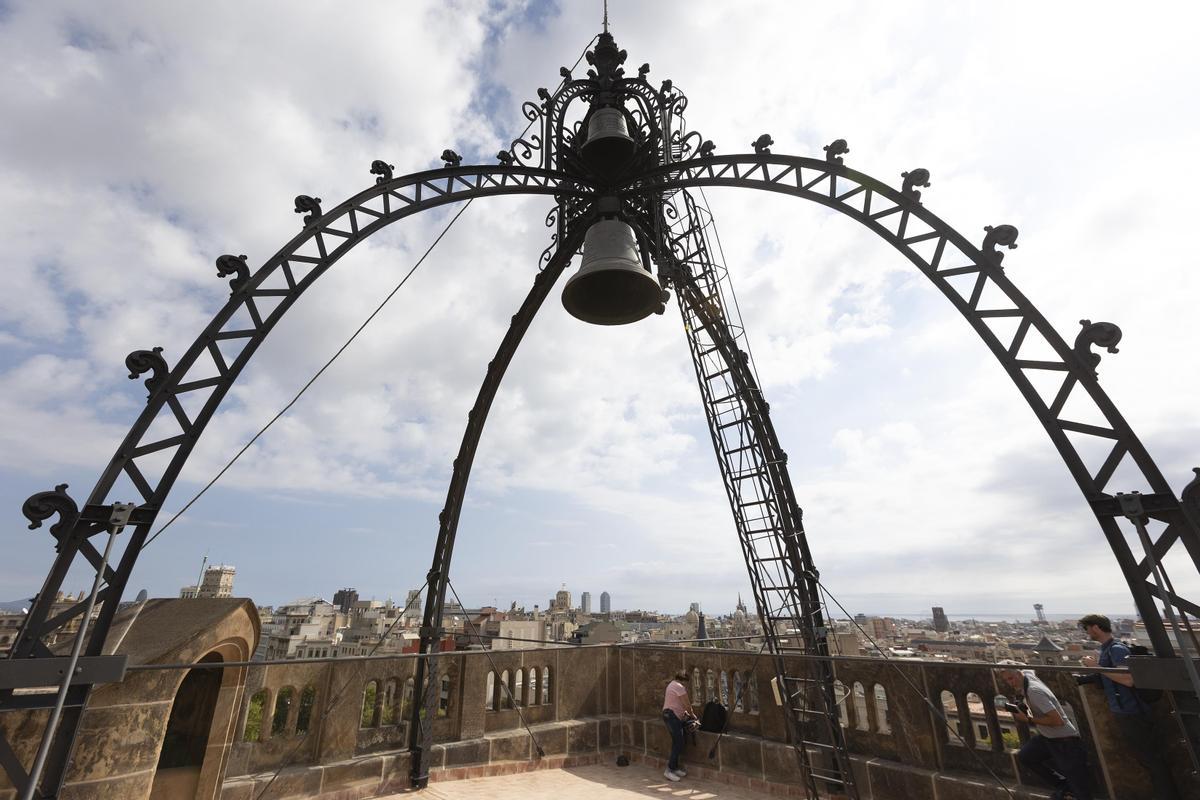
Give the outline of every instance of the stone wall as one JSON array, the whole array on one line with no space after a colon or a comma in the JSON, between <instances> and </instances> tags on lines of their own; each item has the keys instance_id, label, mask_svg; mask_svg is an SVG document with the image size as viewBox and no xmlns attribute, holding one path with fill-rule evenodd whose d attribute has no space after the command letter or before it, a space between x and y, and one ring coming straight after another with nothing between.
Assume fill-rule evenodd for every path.
<instances>
[{"instance_id":1,"label":"stone wall","mask_svg":"<svg viewBox=\"0 0 1200 800\"><path fill-rule=\"evenodd\" d=\"M622 752L637 761L661 764L670 746L660 715L663 687L678 669L687 673L697 714L710 692L729 701L729 725L725 737L700 732L684 757L690 769L722 781L781 795L795 794L803 778L782 708L774 703L772 660L749 652L657 646L602 646L442 654L437 658L439 710L435 718L430 780L437 780L610 761ZM416 656L263 666L244 668L244 690L220 706L225 717L212 725L228 732L205 760L204 773L223 780L222 798L256 797L270 784L269 798L367 798L407 788L410 763L406 747L410 694L406 688L415 671ZM991 669L978 665L838 658L834 668L844 692L842 729L852 756L861 798L906 798L1008 797L1001 783L1020 797L1045 796L1034 778L1020 770L990 700L1001 690ZM1098 798L1148 800L1146 780L1118 738L1098 687L1077 687L1069 674L1046 669L1042 676L1071 710L1090 749ZM123 755L106 746L81 745L73 774L86 774L100 786L116 788L126 775L153 767L166 714L163 707L154 722L135 726L125 716L95 736L122 736L130 745ZM96 696L124 707L154 684L153 697L167 696L183 673L148 672ZM520 712L499 690L505 672L514 690L517 671L523 676ZM942 717L941 692L948 692L963 740L951 733ZM789 673L799 678L812 668L813 661L788 657ZM1187 758L1179 751L1171 757L1182 773ZM104 720L102 704L89 711L90 719ZM969 707L968 694L983 702Z\"/></svg>"}]
</instances>

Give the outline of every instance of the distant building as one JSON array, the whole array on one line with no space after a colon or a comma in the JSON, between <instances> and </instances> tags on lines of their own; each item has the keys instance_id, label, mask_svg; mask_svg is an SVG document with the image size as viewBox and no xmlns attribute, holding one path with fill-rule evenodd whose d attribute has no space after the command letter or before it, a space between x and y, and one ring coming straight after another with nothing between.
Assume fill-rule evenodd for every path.
<instances>
[{"instance_id":1,"label":"distant building","mask_svg":"<svg viewBox=\"0 0 1200 800\"><path fill-rule=\"evenodd\" d=\"M537 642L545 642L545 633L546 627L543 621L518 621L505 620L495 623L496 637L489 642L492 650L514 650L527 649L539 646Z\"/></svg>"},{"instance_id":2,"label":"distant building","mask_svg":"<svg viewBox=\"0 0 1200 800\"><path fill-rule=\"evenodd\" d=\"M422 598L421 589L411 589L407 591L404 609L402 616L403 624L408 625L415 625L419 624L423 616Z\"/></svg>"},{"instance_id":3,"label":"distant building","mask_svg":"<svg viewBox=\"0 0 1200 800\"><path fill-rule=\"evenodd\" d=\"M342 614L348 614L359 598L358 591L354 588L343 588L334 593L333 599L333 603Z\"/></svg>"},{"instance_id":4,"label":"distant building","mask_svg":"<svg viewBox=\"0 0 1200 800\"><path fill-rule=\"evenodd\" d=\"M610 622L595 621L587 624L574 631L572 635L572 641L578 644L592 644L617 643L622 640L621 634L618 628Z\"/></svg>"},{"instance_id":5,"label":"distant building","mask_svg":"<svg viewBox=\"0 0 1200 800\"><path fill-rule=\"evenodd\" d=\"M228 598L232 596L235 575L236 571L235 567L227 565L216 565L205 568L200 585L184 586L180 591L180 598L184 599L205 598Z\"/></svg>"},{"instance_id":6,"label":"distant building","mask_svg":"<svg viewBox=\"0 0 1200 800\"><path fill-rule=\"evenodd\" d=\"M692 602L689 607L689 611L697 614L701 613L701 604L698 602Z\"/></svg>"},{"instance_id":7,"label":"distant building","mask_svg":"<svg viewBox=\"0 0 1200 800\"><path fill-rule=\"evenodd\" d=\"M556 594L553 603L552 611L565 612L571 610L571 596L564 583L561 588Z\"/></svg>"},{"instance_id":8,"label":"distant building","mask_svg":"<svg viewBox=\"0 0 1200 800\"><path fill-rule=\"evenodd\" d=\"M1037 603L1033 606L1035 611L1037 624L1042 625L1047 625L1048 621L1045 615L1043 604Z\"/></svg>"},{"instance_id":9,"label":"distant building","mask_svg":"<svg viewBox=\"0 0 1200 800\"><path fill-rule=\"evenodd\" d=\"M943 607L932 607L933 625L935 632L944 633L949 631L950 626Z\"/></svg>"},{"instance_id":10,"label":"distant building","mask_svg":"<svg viewBox=\"0 0 1200 800\"><path fill-rule=\"evenodd\" d=\"M1043 636L1039 642L1031 650L1035 655L1035 663L1040 663L1050 665L1054 665L1063 663L1062 654L1064 648L1051 641L1047 636Z\"/></svg>"},{"instance_id":11,"label":"distant building","mask_svg":"<svg viewBox=\"0 0 1200 800\"><path fill-rule=\"evenodd\" d=\"M580 605L582 613L587 614L591 613L591 593L586 591L581 594L581 603Z\"/></svg>"},{"instance_id":12,"label":"distant building","mask_svg":"<svg viewBox=\"0 0 1200 800\"><path fill-rule=\"evenodd\" d=\"M600 595L600 613L611 613L611 601L610 594L606 591Z\"/></svg>"}]
</instances>

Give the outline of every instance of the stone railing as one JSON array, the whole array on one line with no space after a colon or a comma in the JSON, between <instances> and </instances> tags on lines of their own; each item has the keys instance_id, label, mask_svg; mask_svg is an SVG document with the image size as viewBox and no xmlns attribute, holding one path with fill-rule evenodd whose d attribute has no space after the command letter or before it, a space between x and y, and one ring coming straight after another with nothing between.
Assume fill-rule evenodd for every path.
<instances>
[{"instance_id":1,"label":"stone railing","mask_svg":"<svg viewBox=\"0 0 1200 800\"><path fill-rule=\"evenodd\" d=\"M723 700L729 709L726 735L699 733L684 758L694 773L773 794L804 796L796 753L790 745L787 720L772 691L773 663L751 651L640 645L453 652L439 655L431 781L612 760L619 754L658 765L668 752L669 738L660 716L664 684L679 669L687 673L697 713L710 695ZM209 728L207 751L194 769L213 776L223 798L367 798L408 787L410 762L406 745L416 656L239 666L245 678L230 684L230 702L217 703ZM1042 797L1046 791L1017 764L1014 748L1029 732L995 710L990 699L1002 690L992 669L986 665L834 658L839 685L841 721L861 798L1008 797ZM1147 780L1119 739L1099 688L1077 686L1067 671L1042 667L1039 671L1075 719L1088 746L1098 798L1149 799ZM88 757L89 740L81 740L74 760L90 764L89 781L63 796L91 797L86 788L114 781L96 770L119 775L147 762L163 771L165 713L155 742L142 735L123 765L120 749L112 748L104 763ZM181 705L183 673L149 667L136 680L146 685L128 702L122 698L123 684L108 686L109 705L164 709ZM1170 751L1185 796L1189 796L1186 755ZM798 678L811 671L814 661L789 656L789 671ZM1171 720L1158 720L1170 734ZM0 799L12 795L0 785Z\"/></svg>"},{"instance_id":2,"label":"stone railing","mask_svg":"<svg viewBox=\"0 0 1200 800\"><path fill-rule=\"evenodd\" d=\"M485 652L458 652L439 656L439 710L434 725L433 779L537 767L528 727L552 765L624 753L651 760L665 756L669 743L660 715L663 687L675 670L687 672L697 713L710 696L729 707L727 732L713 751L717 737L701 733L687 756L691 764L729 781L749 786L794 785L801 779L782 708L774 703L771 660L746 651L664 646L606 647L505 651ZM992 698L1005 690L987 665L836 658L842 729L855 764L861 797L943 798L969 794L983 785L1005 797L1001 784L1018 791L1041 790L1037 779L1019 767L1015 750L1030 732L993 707ZM406 739L415 657L399 657L380 660L251 668L227 774L225 796L237 797L282 767L270 797L315 796L358 786L363 796L407 785ZM1042 675L1075 719L1089 748L1098 797L1149 799L1144 778L1117 736L1101 692L1095 687L1079 687L1065 670L1042 667ZM813 662L789 659L797 677L811 669ZM1185 756L1181 751L1173 758L1182 768Z\"/></svg>"}]
</instances>

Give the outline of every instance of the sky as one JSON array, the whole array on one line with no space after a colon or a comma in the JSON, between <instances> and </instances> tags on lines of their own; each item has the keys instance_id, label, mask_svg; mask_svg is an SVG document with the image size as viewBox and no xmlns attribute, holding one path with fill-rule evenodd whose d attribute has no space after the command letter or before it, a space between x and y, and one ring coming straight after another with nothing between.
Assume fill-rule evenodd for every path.
<instances>
[{"instance_id":1,"label":"sky","mask_svg":"<svg viewBox=\"0 0 1200 800\"><path fill-rule=\"evenodd\" d=\"M0 226L6 287L0 295L0 508L9 509L0 565L0 601L36 593L55 556L47 529L26 530L21 501L62 481L82 501L146 400L123 366L126 353L159 345L172 364L229 296L214 258L244 252L256 268L300 230L294 196L322 196L326 209L373 183L369 163L382 157L402 174L438 167L445 147L485 164L524 127L519 106L576 60L600 27L600 2L206 3L0 2ZM988 6L984 3L610 2L611 30L633 66L649 61L652 81L669 78L689 96L688 124L730 155L769 131L777 153L816 156L837 137L849 140L848 166L897 186L911 168L931 170L923 204L977 243L985 225L1016 224L1019 248L1006 253L1005 272L1070 342L1083 318L1121 325L1120 353L1102 355L1100 380L1178 492L1200 464L1196 307L1200 279L1190 186L1200 184L1200 57L1192 40L1200 12L1182 2L1135 12L1122 4ZM795 198L731 189L706 191L823 582L851 613L1031 615L1034 601L1051 613L1133 613L1128 591L1090 511L1029 408L967 324L908 262L853 221ZM196 580L202 558L237 566L236 593L267 605L355 586L362 597L401 599L425 579L454 454L483 373L547 246L546 198L488 198L474 203L381 315L285 417L140 557L128 590L169 597ZM565 313L555 291L533 324L502 385L480 445L457 538L451 581L466 605L544 605L558 588L612 594L613 607L727 613L749 586L709 439L677 309L619 329L584 325ZM190 458L159 519L177 512L336 350L413 264L457 209L446 208L393 224L338 263L285 316L239 379ZM1177 589L1200 594L1195 565L1168 561ZM75 569L66 588L84 589L91 576Z\"/></svg>"}]
</instances>

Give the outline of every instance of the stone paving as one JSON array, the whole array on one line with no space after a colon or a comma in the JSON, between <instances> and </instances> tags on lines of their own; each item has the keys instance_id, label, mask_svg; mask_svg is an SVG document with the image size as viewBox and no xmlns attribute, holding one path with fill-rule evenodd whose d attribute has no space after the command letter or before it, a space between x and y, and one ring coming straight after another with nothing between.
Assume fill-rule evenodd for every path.
<instances>
[{"instance_id":1,"label":"stone paving","mask_svg":"<svg viewBox=\"0 0 1200 800\"><path fill-rule=\"evenodd\" d=\"M664 779L662 771L643 764L634 764L624 768L613 765L598 765L533 771L519 774L433 783L423 793L424 797L439 800L526 800L530 798L554 798L558 800L630 800L634 798L683 798L687 800L760 800L766 795L712 781L690 777L674 783Z\"/></svg>"}]
</instances>

